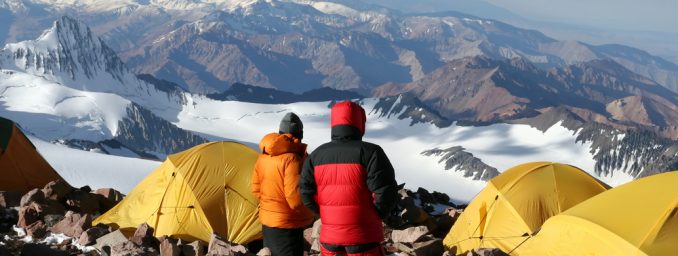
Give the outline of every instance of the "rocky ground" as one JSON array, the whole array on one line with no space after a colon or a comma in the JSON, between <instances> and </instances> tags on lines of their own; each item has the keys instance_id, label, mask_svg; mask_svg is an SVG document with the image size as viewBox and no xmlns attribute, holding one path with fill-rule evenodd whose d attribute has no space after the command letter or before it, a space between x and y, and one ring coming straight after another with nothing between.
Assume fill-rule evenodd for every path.
<instances>
[{"instance_id":1,"label":"rocky ground","mask_svg":"<svg viewBox=\"0 0 678 256\"><path fill-rule=\"evenodd\" d=\"M100 189L93 191L88 187L74 188L62 181L53 181L41 189L35 189L23 195L16 193L0 191L0 256L11 255L43 255L47 256L76 255L80 256L97 255L124 256L139 255L186 256L217 255L271 255L267 248L263 248L260 240L247 245L232 244L214 234L208 245L200 241L184 241L166 237L157 238L153 236L153 228L145 224L140 225L133 236L128 238L120 230L104 225L91 226L93 218L110 209L124 197L121 193L112 189ZM442 241L462 211L463 206L457 206L450 202L449 196L436 192L431 193L423 188L413 191L405 189L400 185L398 207L384 222L384 240L383 245L389 255L411 255L415 256L450 255L445 251ZM319 245L320 221L316 221L313 226L305 230L304 235L306 241L307 255L319 255ZM468 255L506 255L495 249L483 249Z\"/></svg>"}]
</instances>

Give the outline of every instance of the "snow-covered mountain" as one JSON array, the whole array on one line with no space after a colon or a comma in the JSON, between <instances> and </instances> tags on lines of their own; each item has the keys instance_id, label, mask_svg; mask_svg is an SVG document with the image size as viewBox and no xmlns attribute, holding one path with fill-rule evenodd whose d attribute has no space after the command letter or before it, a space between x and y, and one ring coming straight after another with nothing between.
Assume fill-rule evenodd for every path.
<instances>
[{"instance_id":1,"label":"snow-covered mountain","mask_svg":"<svg viewBox=\"0 0 678 256\"><path fill-rule=\"evenodd\" d=\"M120 146L142 157L163 158L166 154L204 142L204 139L176 127L167 121L180 111L185 99L183 91L160 88L151 83L138 79L100 38L94 36L88 27L69 17L61 17L37 39L6 45L0 52L0 101L3 105L0 111L3 115L21 123L30 123L29 130L41 138L50 141L57 141L87 149L97 148L106 152ZM157 135L150 132L151 129L163 132Z\"/></svg>"}]
</instances>

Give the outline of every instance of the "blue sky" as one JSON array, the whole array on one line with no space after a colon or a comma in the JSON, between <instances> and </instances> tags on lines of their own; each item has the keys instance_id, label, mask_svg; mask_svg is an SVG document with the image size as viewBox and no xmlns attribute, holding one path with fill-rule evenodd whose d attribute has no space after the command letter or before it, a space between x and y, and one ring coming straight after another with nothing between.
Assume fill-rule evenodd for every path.
<instances>
[{"instance_id":1,"label":"blue sky","mask_svg":"<svg viewBox=\"0 0 678 256\"><path fill-rule=\"evenodd\" d=\"M548 21L605 28L610 28L624 30L656 31L663 32L678 33L678 1L674 0L551 0L485 0L488 2L504 8L524 17Z\"/></svg>"}]
</instances>

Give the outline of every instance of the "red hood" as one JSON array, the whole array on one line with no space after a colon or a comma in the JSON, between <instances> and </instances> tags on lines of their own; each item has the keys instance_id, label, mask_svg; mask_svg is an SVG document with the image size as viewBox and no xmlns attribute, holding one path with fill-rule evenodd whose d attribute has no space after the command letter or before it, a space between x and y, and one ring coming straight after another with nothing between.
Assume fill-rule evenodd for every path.
<instances>
[{"instance_id":1,"label":"red hood","mask_svg":"<svg viewBox=\"0 0 678 256\"><path fill-rule=\"evenodd\" d=\"M364 135L365 131L366 116L365 111L361 106L356 103L349 101L343 101L345 102L340 102L334 105L331 110L331 126L333 127L341 125L348 125L352 126L356 128L361 132L360 136Z\"/></svg>"}]
</instances>

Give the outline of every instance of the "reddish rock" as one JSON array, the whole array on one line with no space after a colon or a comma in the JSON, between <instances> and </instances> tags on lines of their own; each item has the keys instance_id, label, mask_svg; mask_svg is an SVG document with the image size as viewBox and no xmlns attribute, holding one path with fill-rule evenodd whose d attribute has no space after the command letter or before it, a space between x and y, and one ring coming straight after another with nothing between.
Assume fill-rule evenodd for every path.
<instances>
[{"instance_id":1,"label":"reddish rock","mask_svg":"<svg viewBox=\"0 0 678 256\"><path fill-rule=\"evenodd\" d=\"M38 221L40 218L39 214L37 210L30 206L24 206L20 208L18 215L18 219L17 226L23 228L25 228L30 225Z\"/></svg>"},{"instance_id":2,"label":"reddish rock","mask_svg":"<svg viewBox=\"0 0 678 256\"><path fill-rule=\"evenodd\" d=\"M111 256L156 256L160 255L158 251L152 248L148 247L143 247L136 244L130 241L127 241L120 244L116 245L111 248Z\"/></svg>"},{"instance_id":3,"label":"reddish rock","mask_svg":"<svg viewBox=\"0 0 678 256\"><path fill-rule=\"evenodd\" d=\"M110 252L110 248L128 241L128 240L120 230L116 230L97 239L95 245L93 246L101 251L106 251L107 247L109 252Z\"/></svg>"},{"instance_id":4,"label":"reddish rock","mask_svg":"<svg viewBox=\"0 0 678 256\"><path fill-rule=\"evenodd\" d=\"M311 247L310 251L313 252L320 252L321 250L321 244L319 240L319 238L315 238L311 244Z\"/></svg>"},{"instance_id":5,"label":"reddish rock","mask_svg":"<svg viewBox=\"0 0 678 256\"><path fill-rule=\"evenodd\" d=\"M99 227L92 227L83 232L79 238L78 243L79 244L85 246L87 246L95 244L97 239L107 234L109 230Z\"/></svg>"},{"instance_id":6,"label":"reddish rock","mask_svg":"<svg viewBox=\"0 0 678 256\"><path fill-rule=\"evenodd\" d=\"M93 193L101 195L105 198L115 203L117 203L121 201L124 197L124 195L120 192L114 189L110 188L100 188L102 189L98 189Z\"/></svg>"},{"instance_id":7,"label":"reddish rock","mask_svg":"<svg viewBox=\"0 0 678 256\"><path fill-rule=\"evenodd\" d=\"M318 219L313 224L311 236L312 240L310 243L311 247L311 251L318 252L320 252L320 248L321 246L319 240L322 223L320 219Z\"/></svg>"},{"instance_id":8,"label":"reddish rock","mask_svg":"<svg viewBox=\"0 0 678 256\"><path fill-rule=\"evenodd\" d=\"M160 255L163 256L177 256L181 255L181 250L179 246L175 243L172 242L171 239L161 239L163 240L160 244Z\"/></svg>"},{"instance_id":9,"label":"reddish rock","mask_svg":"<svg viewBox=\"0 0 678 256\"><path fill-rule=\"evenodd\" d=\"M231 244L226 241L221 237L218 235L213 233L209 242L208 247L207 254L208 256L225 255L232 255L231 248Z\"/></svg>"},{"instance_id":10,"label":"reddish rock","mask_svg":"<svg viewBox=\"0 0 678 256\"><path fill-rule=\"evenodd\" d=\"M90 228L92 223L92 219L91 215L87 214L83 215L69 211L64 217L64 219L59 222L50 229L52 233L61 233L67 236L71 237L75 237L79 238L83 232Z\"/></svg>"},{"instance_id":11,"label":"reddish rock","mask_svg":"<svg viewBox=\"0 0 678 256\"><path fill-rule=\"evenodd\" d=\"M39 204L41 204L45 202L45 197L43 193L40 189L34 189L23 195L20 201L20 205L21 207L30 205L31 203L35 202Z\"/></svg>"},{"instance_id":12,"label":"reddish rock","mask_svg":"<svg viewBox=\"0 0 678 256\"><path fill-rule=\"evenodd\" d=\"M449 207L442 213L451 217L456 221L461 214L463 212L455 208L451 207Z\"/></svg>"},{"instance_id":13,"label":"reddish rock","mask_svg":"<svg viewBox=\"0 0 678 256\"><path fill-rule=\"evenodd\" d=\"M16 207L20 205L21 197L22 199L22 194L18 192L2 191L0 191L0 208L7 208Z\"/></svg>"},{"instance_id":14,"label":"reddish rock","mask_svg":"<svg viewBox=\"0 0 678 256\"><path fill-rule=\"evenodd\" d=\"M55 180L57 181L52 181L47 184L42 190L43 193L46 199L60 201L64 199L73 189L69 184L62 180Z\"/></svg>"},{"instance_id":15,"label":"reddish rock","mask_svg":"<svg viewBox=\"0 0 678 256\"><path fill-rule=\"evenodd\" d=\"M97 195L86 192L79 190L75 190L67 196L66 200L66 204L68 209L79 213L89 214L93 214L99 212L100 208L100 204L99 199Z\"/></svg>"},{"instance_id":16,"label":"reddish rock","mask_svg":"<svg viewBox=\"0 0 678 256\"><path fill-rule=\"evenodd\" d=\"M429 232L428 228L425 226L414 227L408 228L404 230L393 230L391 234L391 238L394 243L414 243L422 240Z\"/></svg>"},{"instance_id":17,"label":"reddish rock","mask_svg":"<svg viewBox=\"0 0 678 256\"><path fill-rule=\"evenodd\" d=\"M136 230L134 234L129 240L137 245L147 247L158 248L159 242L157 238L153 236L154 229L145 223L139 226Z\"/></svg>"},{"instance_id":18,"label":"reddish rock","mask_svg":"<svg viewBox=\"0 0 678 256\"><path fill-rule=\"evenodd\" d=\"M442 240L437 238L432 240L421 242L414 243L413 246L414 255L418 256L441 255L443 254L445 250L443 244Z\"/></svg>"},{"instance_id":19,"label":"reddish rock","mask_svg":"<svg viewBox=\"0 0 678 256\"><path fill-rule=\"evenodd\" d=\"M305 229L303 233L305 250L309 250L312 246L315 240L319 238L320 229L321 225L321 221L320 220L316 220L313 224L313 226L306 229Z\"/></svg>"},{"instance_id":20,"label":"reddish rock","mask_svg":"<svg viewBox=\"0 0 678 256\"><path fill-rule=\"evenodd\" d=\"M93 193L96 194L99 201L100 212L106 212L112 208L123 199L124 195L118 191L111 188L101 188L103 189L98 189Z\"/></svg>"},{"instance_id":21,"label":"reddish rock","mask_svg":"<svg viewBox=\"0 0 678 256\"><path fill-rule=\"evenodd\" d=\"M306 228L303 232L304 242L304 248L307 252L309 250L313 241L312 234L313 230L312 227L308 227L310 228Z\"/></svg>"},{"instance_id":22,"label":"reddish rock","mask_svg":"<svg viewBox=\"0 0 678 256\"><path fill-rule=\"evenodd\" d=\"M244 255L249 253L248 249L245 246L241 245L232 245L231 248L231 252L235 255Z\"/></svg>"},{"instance_id":23,"label":"reddish rock","mask_svg":"<svg viewBox=\"0 0 678 256\"><path fill-rule=\"evenodd\" d=\"M207 256L227 256L244 255L248 253L247 248L242 245L238 245L232 244L217 236L214 235L213 234L208 247Z\"/></svg>"},{"instance_id":24,"label":"reddish rock","mask_svg":"<svg viewBox=\"0 0 678 256\"><path fill-rule=\"evenodd\" d=\"M320 233L322 225L320 218L313 223L312 230L311 238L318 238L320 237Z\"/></svg>"},{"instance_id":25,"label":"reddish rock","mask_svg":"<svg viewBox=\"0 0 678 256\"><path fill-rule=\"evenodd\" d=\"M27 235L30 236L35 239L41 239L45 237L47 233L47 228L45 224L42 220L38 220L25 228Z\"/></svg>"},{"instance_id":26,"label":"reddish rock","mask_svg":"<svg viewBox=\"0 0 678 256\"><path fill-rule=\"evenodd\" d=\"M66 211L66 209L62 204L57 201L53 200L47 200L42 203L33 202L30 204L33 208L37 210L39 214L43 216L46 215L64 215Z\"/></svg>"}]
</instances>

